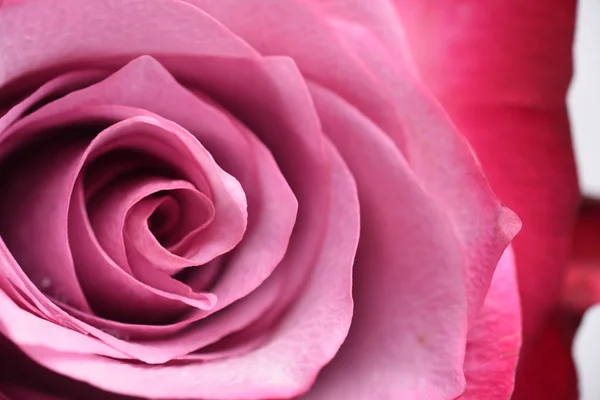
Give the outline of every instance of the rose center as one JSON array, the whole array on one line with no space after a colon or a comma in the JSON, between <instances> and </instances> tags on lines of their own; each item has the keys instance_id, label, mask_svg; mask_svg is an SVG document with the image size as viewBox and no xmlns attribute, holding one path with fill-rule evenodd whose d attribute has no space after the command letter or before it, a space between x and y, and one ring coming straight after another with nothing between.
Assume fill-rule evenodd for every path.
<instances>
[{"instance_id":1,"label":"rose center","mask_svg":"<svg viewBox=\"0 0 600 400\"><path fill-rule=\"evenodd\" d=\"M178 253L178 249L189 234L198 233L211 222L214 212L208 199L201 193L189 190L181 189L175 189L167 191L160 191L148 197L148 201L154 202L153 210L147 220L147 224L150 231L161 245L173 252Z\"/></svg>"}]
</instances>

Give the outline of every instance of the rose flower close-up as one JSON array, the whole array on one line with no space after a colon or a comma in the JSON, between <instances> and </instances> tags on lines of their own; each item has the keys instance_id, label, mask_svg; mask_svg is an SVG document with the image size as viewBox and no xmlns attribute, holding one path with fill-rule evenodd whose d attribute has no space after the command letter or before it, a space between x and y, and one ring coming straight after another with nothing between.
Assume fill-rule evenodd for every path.
<instances>
[{"instance_id":1,"label":"rose flower close-up","mask_svg":"<svg viewBox=\"0 0 600 400\"><path fill-rule=\"evenodd\" d=\"M577 326L560 304L579 196L564 97L570 81L575 5L574 1L487 0L0 0L0 400L108 399L269 400L532 400L575 399L577 382L569 348Z\"/></svg>"}]
</instances>

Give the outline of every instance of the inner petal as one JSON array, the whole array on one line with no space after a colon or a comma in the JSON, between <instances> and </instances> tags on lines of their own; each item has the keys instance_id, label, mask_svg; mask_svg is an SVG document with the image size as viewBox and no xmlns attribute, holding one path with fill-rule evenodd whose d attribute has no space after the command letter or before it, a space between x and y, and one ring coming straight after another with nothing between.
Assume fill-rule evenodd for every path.
<instances>
[{"instance_id":1,"label":"inner petal","mask_svg":"<svg viewBox=\"0 0 600 400\"><path fill-rule=\"evenodd\" d=\"M156 236L151 230L149 224L150 219L163 201L162 197L148 196L131 208L126 218L125 225L121 227L124 238L125 249L130 266L133 272L139 279L144 280L143 276L150 276L148 270L152 268L162 271L172 276L185 268L197 266L194 260L172 253L160 243ZM195 210L190 210L190 214L195 214L199 224L191 226L186 236L193 236L199 232L212 221L214 214L214 208L209 200L204 197L205 204L196 205ZM199 199L203 199L203 194L195 192ZM183 217L190 221L194 221L194 215L189 218ZM165 276L165 280L172 280L170 276ZM199 209L205 208L204 213Z\"/></svg>"},{"instance_id":2,"label":"inner petal","mask_svg":"<svg viewBox=\"0 0 600 400\"><path fill-rule=\"evenodd\" d=\"M196 210L198 226L191 234L202 233L195 243L201 247L195 250L193 255L203 254L204 244L210 244L208 255L212 254L217 246L226 249L236 234L236 223L223 224L239 215L240 205L222 202L228 189L219 186L219 179L227 179L227 184L231 189L233 182L232 178L214 168L214 161L208 157L202 164L207 167L198 172L210 183L210 188L222 212L216 227L221 235L213 236L214 229L205 230L217 214L205 195L200 194L191 183L184 181L176 181L157 177L142 179L136 177L120 178L113 184L107 184L90 201L88 207L91 224L95 233L95 239L101 242L101 249L110 251L112 259L122 264L128 264L136 277L156 293L174 300L178 299L189 305L203 309L214 307L215 296L206 297L207 305L198 304L200 293L194 293L190 287L168 276L165 272L173 273L182 268L199 264L196 259L183 259L165 250L148 229L148 220L154 210L150 211L140 219L132 214L126 219L126 214L151 194L166 190L181 189L179 196L184 196L183 207L190 208L198 208L191 205L192 198L196 198L196 204L203 204L207 210L204 215ZM155 125L146 119L133 118L117 124L102 133L103 140L96 140L90 154L90 160L113 149L117 144L121 149L131 146L138 149L145 145L147 151L155 153L162 152L169 148L174 150L172 142L165 143L163 138L173 133L159 125ZM175 153L180 160L189 149L186 145L165 157L172 160ZM132 224L137 233L123 239L122 235L131 229L132 222L137 218L144 223ZM81 273L87 276L82 281L97 279L89 274L91 270L89 266L82 266ZM234 195L237 201L241 193L237 191ZM163 146L158 146L157 139L163 141ZM193 172L193 168L186 168L187 173ZM188 144L200 144L196 140ZM120 281L127 278L121 274ZM117 281L107 285L112 287ZM149 135L142 140L140 136ZM104 262L105 267L112 268ZM191 192L197 193L190 197ZM124 225L129 226L125 231Z\"/></svg>"},{"instance_id":3,"label":"inner petal","mask_svg":"<svg viewBox=\"0 0 600 400\"><path fill-rule=\"evenodd\" d=\"M164 247L168 247L173 235L168 235L178 227L178 222L185 221L181 214L181 208L176 199L172 196L167 194L161 195L157 194L157 196L161 196L160 201L156 206L147 221L148 227L156 238Z\"/></svg>"},{"instance_id":4,"label":"inner petal","mask_svg":"<svg viewBox=\"0 0 600 400\"><path fill-rule=\"evenodd\" d=\"M215 212L214 206L208 197L201 192L193 190L177 189L166 192L160 192L153 196L160 196L160 201L147 220L148 227L160 244L171 252L182 257L186 255L178 252L184 241L191 236L200 231L210 224L214 218Z\"/></svg>"},{"instance_id":5,"label":"inner petal","mask_svg":"<svg viewBox=\"0 0 600 400\"><path fill-rule=\"evenodd\" d=\"M183 313L192 308L210 309L215 302L210 293L194 292L187 288L180 288L170 293L142 281L116 264L115 260L105 252L103 246L99 243L88 217L84 199L82 185L78 184L75 191L69 217L69 235L72 245L73 257L79 279L92 308L97 315L112 320L133 323L144 323L163 324L177 319ZM127 253L124 262L128 262Z\"/></svg>"},{"instance_id":6,"label":"inner petal","mask_svg":"<svg viewBox=\"0 0 600 400\"><path fill-rule=\"evenodd\" d=\"M162 233L165 240L176 244L187 236L196 234L201 231L214 219L215 211L212 202L189 182L144 175L134 175L119 179L97 193L87 204L90 222L100 244L111 258L126 271L131 271L126 250L126 241L134 242L134 246L147 253L147 263L156 268L161 269L173 274L182 268L196 265L195 261L178 258L177 262L167 265L158 263L151 253L162 253L167 251L151 230L149 226L152 217L162 218L176 228ZM185 213L182 221L169 222L164 208L160 211L161 204L175 204L175 210L182 208ZM134 225L138 234L124 237L126 226ZM133 212L137 209L143 212ZM169 236L174 233L174 238Z\"/></svg>"}]
</instances>

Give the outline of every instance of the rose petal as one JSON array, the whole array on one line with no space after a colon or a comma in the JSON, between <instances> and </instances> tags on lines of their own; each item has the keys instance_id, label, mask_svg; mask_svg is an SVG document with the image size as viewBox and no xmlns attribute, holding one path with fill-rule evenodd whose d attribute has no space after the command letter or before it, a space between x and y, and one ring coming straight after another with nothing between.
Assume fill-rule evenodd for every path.
<instances>
[{"instance_id":1,"label":"rose petal","mask_svg":"<svg viewBox=\"0 0 600 400\"><path fill-rule=\"evenodd\" d=\"M454 398L464 391L463 367L468 318L467 301L468 278L467 271L470 249L464 246L448 212L440 207L431 193L425 190L391 139L356 109L328 90L312 85L311 89L326 132L332 139L348 163L357 182L361 207L361 239L354 269L355 314L349 336L335 359L320 375L316 385L306 398L313 399L348 398L366 399L380 397L423 398ZM483 261L499 249L475 248ZM442 134L452 134L451 126L440 123L436 130ZM510 232L511 226L500 225L492 228L502 237L504 228ZM471 209L474 215L483 215L489 211L485 208ZM464 167L458 163L455 168Z\"/></svg>"},{"instance_id":2,"label":"rose petal","mask_svg":"<svg viewBox=\"0 0 600 400\"><path fill-rule=\"evenodd\" d=\"M25 346L51 348L59 352L75 352L92 353L109 357L120 358L124 357L122 353L107 346L91 337L83 335L77 332L36 316L27 311L20 308L2 291L0 291L0 304L3 311L0 315L0 332L18 346ZM9 262L9 260L2 259L2 262Z\"/></svg>"},{"instance_id":3,"label":"rose petal","mask_svg":"<svg viewBox=\"0 0 600 400\"><path fill-rule=\"evenodd\" d=\"M149 360L153 360L158 356L140 354L138 353L146 347L142 346L141 348L138 346L133 345L128 347L126 346L124 347L130 349L126 351L129 353L134 352L134 354L138 354L138 357L144 358ZM127 140L136 140L134 136L127 136L124 138L120 138L117 144L120 146L128 146ZM82 251L82 243L74 248L79 252L84 252L81 254L85 254L86 258L94 254L94 252ZM95 277L95 282L98 283L99 277L106 278L108 277L103 274ZM100 335L104 337L103 341L104 340L108 339L109 341L114 343L113 338L108 337ZM182 155L185 154L186 150L184 147L182 151L180 150L178 154ZM169 297L172 295L168 293L163 293L160 295ZM159 348L155 352L159 353L164 351ZM143 142L149 144L154 143L151 141L147 141ZM82 326L78 322L74 321L75 325ZM197 145L197 142L193 141L189 143ZM89 327L87 328L84 327L83 330L89 330ZM232 226L229 223L228 227L231 229ZM78 237L81 238L80 239L86 236L82 235ZM215 192L217 196L218 198L219 196L218 192ZM161 360L166 356L160 356ZM119 129L114 132L119 133ZM163 137L162 133L159 137ZM143 133L140 130L139 134ZM96 330L94 334L98 333ZM138 348L142 349L136 351ZM167 147L163 148L167 150ZM236 232L233 229L232 232ZM104 150L109 150L105 148ZM52 154L57 154L56 152ZM22 125L21 129L22 128L24 129ZM110 137L110 133L108 136ZM217 200L217 204L219 203ZM118 268L115 270L119 270ZM117 340L119 343L121 342ZM135 126L132 127L135 128Z\"/></svg>"},{"instance_id":4,"label":"rose petal","mask_svg":"<svg viewBox=\"0 0 600 400\"><path fill-rule=\"evenodd\" d=\"M64 74L50 80L42 85L34 92L5 112L0 112L0 133L9 126L23 116L24 113L28 111L37 104L48 97L59 96L89 85L107 75L105 72L98 70L80 70Z\"/></svg>"},{"instance_id":5,"label":"rose petal","mask_svg":"<svg viewBox=\"0 0 600 400\"><path fill-rule=\"evenodd\" d=\"M50 371L36 363L25 355L10 341L0 335L0 353L3 358L11 360L11 362L0 365L0 392L10 396L11 400L28 400L38 399L51 400L83 398L93 400L136 400L131 397L126 397L102 391L84 383L70 379Z\"/></svg>"},{"instance_id":6,"label":"rose petal","mask_svg":"<svg viewBox=\"0 0 600 400\"><path fill-rule=\"evenodd\" d=\"M553 398L570 398L576 395L576 378L571 356L571 344L574 331L559 308L559 300L570 244L570 236L579 196L565 102L572 71L572 48L576 1L469 1L461 2L396 0L400 16L406 24L408 36L424 81L428 85L474 148L494 189L503 201L522 218L524 229L514 243L523 308L524 340L514 399Z\"/></svg>"},{"instance_id":7,"label":"rose petal","mask_svg":"<svg viewBox=\"0 0 600 400\"><path fill-rule=\"evenodd\" d=\"M83 3L77 0L43 0L44 7L40 7L38 1L26 1L14 7L8 7L0 12L0 24L2 31L0 38L0 88L14 78L45 67L94 59L101 55L109 62L116 57L131 59L132 55L151 54L187 54L252 56L256 54L253 50L214 19L198 9L178 0L157 0L150 3L144 0L112 0L88 2Z\"/></svg>"},{"instance_id":8,"label":"rose petal","mask_svg":"<svg viewBox=\"0 0 600 400\"><path fill-rule=\"evenodd\" d=\"M71 213L71 218L84 221L73 221L71 238L75 260L82 283L96 311L102 315L123 321L153 319L159 320L175 313L172 301L160 301L177 293L182 297L175 298L190 306L206 310L212 308L216 300L214 295L207 293L194 293L186 286L165 275L163 280L148 280L146 271L161 268L169 269L187 267L194 265L194 261L169 258L170 266L164 264L165 258L155 252L150 254L141 263L131 261L132 254L126 254L127 245L133 240L140 241L139 237L128 237L124 224L125 213L141 198L160 190L187 189L194 188L190 183L179 181L167 181L156 178L148 178L137 182L124 181L111 187L109 197L98 200L103 204L98 207L91 203L90 226L84 222L86 218L80 194L73 207L81 212ZM105 253L109 255L116 254L131 267L134 275L130 276L103 256L94 256L93 253ZM135 130L144 129L143 125L126 127ZM124 129L119 135L126 135L128 129ZM178 307L179 313L187 309L184 307ZM145 285L136 285L135 278ZM99 247L92 245L97 238ZM89 243L82 242L85 236ZM116 228L116 232L111 232L111 228ZM113 239L121 238L120 243ZM107 291L108 287L117 289ZM148 230L147 235L153 235Z\"/></svg>"},{"instance_id":9,"label":"rose petal","mask_svg":"<svg viewBox=\"0 0 600 400\"><path fill-rule=\"evenodd\" d=\"M257 140L236 130L227 118L180 87L156 61L146 57L135 61L106 81L80 93L74 93L45 107L32 117L55 113L74 104L81 106L90 103L115 102L142 106L160 113L191 128L223 164L230 168L243 178L249 198L249 207L252 212L249 231L229 263L230 279L233 291L229 297L220 296L220 304L224 306L243 295L264 280L279 260L287 244L287 238L293 224L296 202L277 171L271 156ZM254 169L247 164L258 161L260 179L256 180L248 173ZM169 328L147 326L135 330L140 334L142 330L149 331L164 330ZM177 102L190 103L190 106L176 106ZM155 82L152 86L144 85L147 81ZM250 142L240 147L239 141ZM256 159L247 157L256 152ZM123 331L124 327L120 326L116 331ZM248 270L241 275L243 269Z\"/></svg>"},{"instance_id":10,"label":"rose petal","mask_svg":"<svg viewBox=\"0 0 600 400\"><path fill-rule=\"evenodd\" d=\"M25 150L2 167L14 172L0 176L0 187L4 195L0 197L0 235L18 262L19 266L38 287L51 296L87 312L92 312L76 275L69 244L67 229L67 219L70 193L78 171L73 168L85 148L85 142L77 141L68 145L58 141L52 144L47 143ZM6 277L5 270L13 265L2 263L0 267ZM31 251L31 246L35 246L35 251Z\"/></svg>"},{"instance_id":11,"label":"rose petal","mask_svg":"<svg viewBox=\"0 0 600 400\"><path fill-rule=\"evenodd\" d=\"M185 259L187 251L182 253L181 249L184 245L191 246L190 253L195 254L203 243L195 240L195 236L209 225L214 218L214 207L209 199L202 193L192 188L182 188L168 191L170 197L144 198L131 209L127 219L126 234L128 238L127 244L131 245L139 255L144 257L146 261L143 265L152 265L157 269L171 275L178 273L184 268L201 264ZM177 211L182 218L173 218L169 215L165 217L173 220L168 222L171 226L162 225L163 232L157 232L151 225L155 216L163 211L165 205L180 207L184 210ZM178 200L181 204L177 205ZM217 257L213 257L210 261Z\"/></svg>"},{"instance_id":12,"label":"rose petal","mask_svg":"<svg viewBox=\"0 0 600 400\"><path fill-rule=\"evenodd\" d=\"M586 198L580 208L579 214L572 241L572 248L563 296L563 303L576 318L582 318L588 308L600 303L600 249L598 245L600 237L600 202L596 199Z\"/></svg>"},{"instance_id":13,"label":"rose petal","mask_svg":"<svg viewBox=\"0 0 600 400\"><path fill-rule=\"evenodd\" d=\"M464 370L467 383L466 391L460 398L461 400L500 399L509 399L514 389L515 374L521 343L521 316L513 253L510 246L504 253L495 271L490 288L476 322L470 329L468 335Z\"/></svg>"},{"instance_id":14,"label":"rose petal","mask_svg":"<svg viewBox=\"0 0 600 400\"><path fill-rule=\"evenodd\" d=\"M202 251L209 254L219 249L224 247L226 250L234 246L241 236L244 230L245 218L243 219L237 218L242 224L232 223L236 218L232 218L227 216L230 211L225 211L229 209L234 210L237 206L232 207L226 204L232 200L227 200L223 195L223 193L227 193L227 197L231 193L238 193L233 197L239 199L241 191L241 188L236 188L233 179L225 175L227 174L216 172L221 177L216 179L211 178L211 185L213 190L216 190L216 196L217 215L213 224L208 228L206 233L209 241L205 241ZM71 301L70 293L63 288L57 287L52 293L56 296L63 296L59 299L62 303L64 300ZM37 278L41 280L40 286L46 284L49 279L50 284L55 281L62 283L66 281L66 279L56 278L49 274ZM36 263L35 273L43 273L42 267L45 265L51 265L47 263L49 262L53 263L54 259L50 258L45 261L38 260ZM57 157L66 163L63 165L69 165L69 158L57 151L52 154L53 157ZM68 245L65 243L61 245L56 245L51 243L51 249L62 251L68 251ZM64 199L68 199L70 195L61 198L61 194L48 199L48 201L62 201L68 204ZM218 189L218 186L215 186L219 179L222 179L224 184L230 188ZM5 137L10 137L12 133L20 130L15 124L15 128L6 132ZM28 224L28 227L32 228L38 232L43 232L43 230L36 228L35 225ZM68 178L66 179L73 178L72 173L70 175L59 172L58 175L63 175ZM234 240L226 239L224 243L219 245L220 237L233 239ZM19 206L27 206L25 199L19 203ZM204 168L209 168L210 160L208 163L204 162ZM34 253L43 257L44 252L41 251ZM189 141L187 138L189 144L193 144L197 145L197 141ZM61 224L55 222L52 226L55 228ZM74 246L74 249L78 251L80 250L79 246ZM120 143L127 147L126 140ZM52 269L55 271L62 271L66 269ZM45 180L44 183L53 183L49 180ZM7 196L4 200L8 201L11 198ZM66 148L61 150L62 152L70 150ZM16 247L15 243L9 245L12 247ZM21 179L20 184L24 183L24 179ZM127 140L133 140L130 135ZM237 225L241 229L234 229ZM70 257L69 253L65 257L71 258ZM18 193L15 189L12 193ZM67 188L68 184L62 187ZM35 194L35 191L28 194ZM40 209L39 203L37 209ZM238 213L241 211L238 207ZM56 164L57 168L60 164ZM54 196L51 192L50 196ZM8 236L9 240L12 236ZM66 189L71 191L73 189ZM243 206L245 209L245 202ZM199 263L201 262L201 255ZM40 176L39 174L34 176ZM55 238L57 235L53 235ZM194 255L195 258L198 255ZM108 276L102 275L104 277ZM63 247L56 247L61 246Z\"/></svg>"}]
</instances>

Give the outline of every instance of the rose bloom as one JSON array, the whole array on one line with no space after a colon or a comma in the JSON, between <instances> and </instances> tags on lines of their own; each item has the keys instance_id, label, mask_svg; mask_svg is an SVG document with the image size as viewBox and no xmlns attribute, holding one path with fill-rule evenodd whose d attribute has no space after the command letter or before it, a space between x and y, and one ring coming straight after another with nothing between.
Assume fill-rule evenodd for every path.
<instances>
[{"instance_id":1,"label":"rose bloom","mask_svg":"<svg viewBox=\"0 0 600 400\"><path fill-rule=\"evenodd\" d=\"M519 71L520 63L480 63L488 54L477 45L518 38L511 24L488 24L505 13L518 29L539 15L540 6L522 11L518 1L464 2L462 9L446 2L419 8L414 1L354 0L5 0L0 10L0 397L11 399L383 399L507 399L512 395L521 339L521 315L511 241L521 227L520 219L495 197L471 148L475 147L496 191L534 227L515 248L517 261L530 259L528 271L541 272L544 266L534 255L563 250L543 237L566 238L570 203L531 204L549 193L537 156L557 144L549 139L534 153L529 137L501 136L501 121L555 137L527 124L526 112L472 108L470 101L492 104L506 100L491 72ZM524 312L537 315L531 325L538 328L551 312L556 291L550 291L545 302L530 298L533 282L524 293ZM572 198L570 146L555 155L567 165L557 196ZM533 153L529 168L504 168L508 158ZM530 99L525 78L515 78L515 87L524 87L522 99ZM556 85L555 101L564 105L564 85ZM562 25L549 18L547 25L572 28L568 12ZM519 59L499 46L498 60ZM529 187L527 202L514 194ZM559 282L561 273L549 271L550 281ZM560 228L539 234L540 226ZM532 76L542 67L534 68L522 68ZM533 176L535 184L515 175Z\"/></svg>"}]
</instances>

